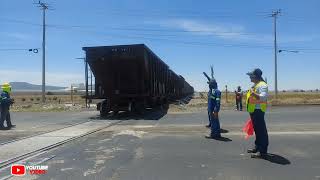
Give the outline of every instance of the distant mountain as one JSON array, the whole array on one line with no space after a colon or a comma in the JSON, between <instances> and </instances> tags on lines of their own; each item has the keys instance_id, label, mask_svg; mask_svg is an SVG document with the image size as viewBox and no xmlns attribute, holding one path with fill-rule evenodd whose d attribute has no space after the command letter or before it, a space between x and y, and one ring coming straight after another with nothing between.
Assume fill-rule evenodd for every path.
<instances>
[{"instance_id":1,"label":"distant mountain","mask_svg":"<svg viewBox=\"0 0 320 180\"><path fill-rule=\"evenodd\" d=\"M42 85L36 85L25 82L10 82L10 84L12 88L13 91L38 91L42 90ZM59 90L64 89L67 87L51 86L46 86L46 91L55 90Z\"/></svg>"}]
</instances>

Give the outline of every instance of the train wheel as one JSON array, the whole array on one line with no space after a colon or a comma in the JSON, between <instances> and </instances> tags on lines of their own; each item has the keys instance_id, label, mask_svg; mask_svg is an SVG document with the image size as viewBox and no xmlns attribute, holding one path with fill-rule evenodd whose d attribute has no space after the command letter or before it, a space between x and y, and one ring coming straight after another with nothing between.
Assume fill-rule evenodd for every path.
<instances>
[{"instance_id":1,"label":"train wheel","mask_svg":"<svg viewBox=\"0 0 320 180\"><path fill-rule=\"evenodd\" d=\"M117 106L116 104L113 108L113 115L117 115L119 112L118 104Z\"/></svg>"},{"instance_id":2,"label":"train wheel","mask_svg":"<svg viewBox=\"0 0 320 180\"><path fill-rule=\"evenodd\" d=\"M134 105L134 111L139 114L144 114L146 108L146 104L143 100L143 102L136 102Z\"/></svg>"},{"instance_id":3,"label":"train wheel","mask_svg":"<svg viewBox=\"0 0 320 180\"><path fill-rule=\"evenodd\" d=\"M103 101L100 106L101 106L100 109L100 115L102 116L106 116L110 111L110 107L108 105L108 101Z\"/></svg>"}]
</instances>

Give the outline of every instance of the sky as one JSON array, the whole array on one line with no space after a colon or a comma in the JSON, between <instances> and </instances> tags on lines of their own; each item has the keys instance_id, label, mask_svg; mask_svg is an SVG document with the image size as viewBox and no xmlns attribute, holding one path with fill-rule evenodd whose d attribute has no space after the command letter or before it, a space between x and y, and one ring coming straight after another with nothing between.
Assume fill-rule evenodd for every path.
<instances>
[{"instance_id":1,"label":"sky","mask_svg":"<svg viewBox=\"0 0 320 180\"><path fill-rule=\"evenodd\" d=\"M49 9L46 14L46 83L50 85L68 86L72 83L84 83L84 62L80 58L85 56L82 46L101 46L127 44L145 44L177 73L182 75L197 91L203 91L208 89L203 71L210 73L210 65L214 66L214 73L220 89L224 90L227 84L229 90L233 90L239 85L245 89L252 85L246 73L256 68L260 68L269 85L269 90L274 90L274 52L273 45L274 41L272 12L281 8L281 13L277 20L277 28L278 48L285 51L278 53L278 90L293 89L320 89L320 63L319 59L320 51L320 0L265 0L261 1L251 0L242 1L226 0L203 0L199 1L185 0L119 0L48 0L43 2L49 3ZM0 83L17 81L41 84L42 56L41 49L36 53L30 52L25 49L42 47L42 12L34 0L0 0ZM299 53L289 52L297 49Z\"/></svg>"}]
</instances>

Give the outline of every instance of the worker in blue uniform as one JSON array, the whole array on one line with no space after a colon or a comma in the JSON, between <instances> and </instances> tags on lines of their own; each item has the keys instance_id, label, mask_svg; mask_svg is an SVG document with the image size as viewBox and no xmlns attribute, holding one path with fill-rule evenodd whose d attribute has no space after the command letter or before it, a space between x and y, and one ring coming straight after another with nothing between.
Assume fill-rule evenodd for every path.
<instances>
[{"instance_id":1,"label":"worker in blue uniform","mask_svg":"<svg viewBox=\"0 0 320 180\"><path fill-rule=\"evenodd\" d=\"M203 73L206 77L208 80L209 87L208 98L208 109L209 123L211 130L211 132L209 136L206 136L206 138L211 138L215 139L217 138L221 138L221 135L219 118L218 114L220 110L221 93L218 89L217 83L214 77L213 76L213 67L211 67L211 79L204 71Z\"/></svg>"},{"instance_id":2,"label":"worker in blue uniform","mask_svg":"<svg viewBox=\"0 0 320 180\"><path fill-rule=\"evenodd\" d=\"M4 83L1 88L2 88L2 92L0 98L0 108L1 112L0 121L0 129L5 129L4 124L4 122L5 120L7 124L7 128L6 129L10 129L16 126L11 123L10 111L9 113L10 106L14 103L14 100L10 97L11 87L9 83Z\"/></svg>"},{"instance_id":3,"label":"worker in blue uniform","mask_svg":"<svg viewBox=\"0 0 320 180\"><path fill-rule=\"evenodd\" d=\"M213 78L210 82L209 80L209 85L208 102L208 109L211 132L209 136L206 136L206 138L221 138L220 125L218 113L219 113L220 109L221 92L220 92L217 87L217 83Z\"/></svg>"}]
</instances>

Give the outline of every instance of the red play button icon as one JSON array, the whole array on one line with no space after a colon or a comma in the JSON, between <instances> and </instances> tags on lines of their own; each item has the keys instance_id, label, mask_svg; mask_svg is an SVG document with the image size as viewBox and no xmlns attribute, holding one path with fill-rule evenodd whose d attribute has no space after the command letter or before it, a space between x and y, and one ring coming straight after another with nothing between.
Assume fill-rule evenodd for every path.
<instances>
[{"instance_id":1,"label":"red play button icon","mask_svg":"<svg viewBox=\"0 0 320 180\"><path fill-rule=\"evenodd\" d=\"M17 176L21 176L25 175L26 172L25 167L24 165L12 165L11 168L11 174Z\"/></svg>"}]
</instances>

